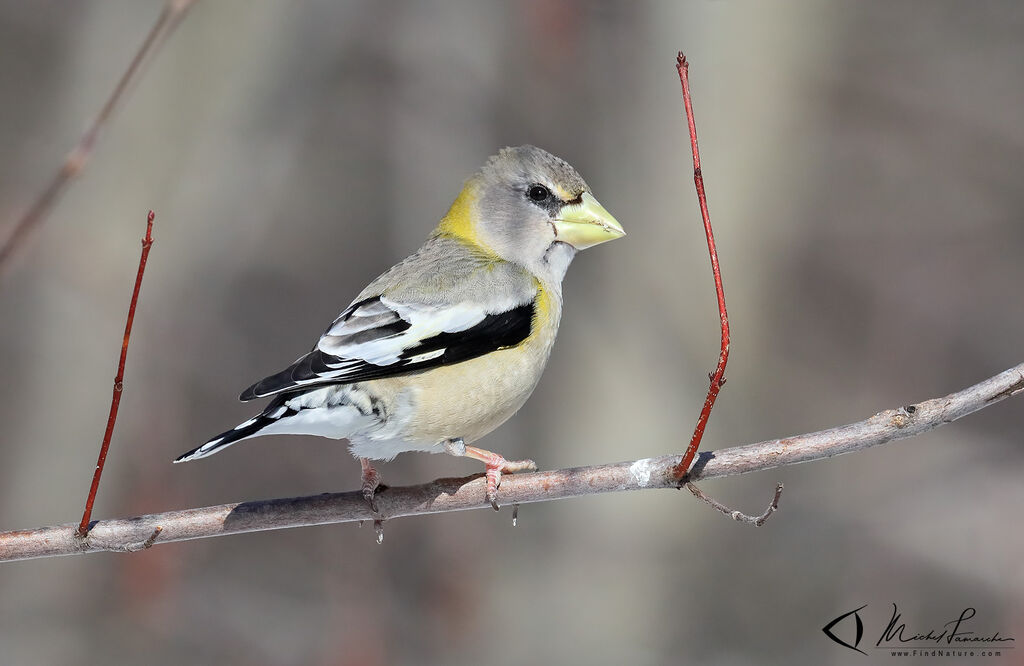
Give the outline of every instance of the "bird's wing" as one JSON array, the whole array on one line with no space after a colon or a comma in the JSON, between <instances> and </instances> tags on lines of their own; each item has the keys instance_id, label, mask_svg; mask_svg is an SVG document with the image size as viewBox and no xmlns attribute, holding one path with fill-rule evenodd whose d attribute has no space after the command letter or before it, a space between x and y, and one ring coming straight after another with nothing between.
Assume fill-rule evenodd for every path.
<instances>
[{"instance_id":1,"label":"bird's wing","mask_svg":"<svg viewBox=\"0 0 1024 666\"><path fill-rule=\"evenodd\" d=\"M409 287L384 288L382 293L366 297L367 290L335 320L312 350L289 367L254 384L241 394L240 399L244 401L316 385L347 383L402 375L460 362L521 343L531 334L538 289L532 278L518 269L489 265L465 271L447 271L442 293L430 287L429 276ZM370 287L381 282L408 283L385 274ZM444 295L456 297L448 303Z\"/></svg>"}]
</instances>

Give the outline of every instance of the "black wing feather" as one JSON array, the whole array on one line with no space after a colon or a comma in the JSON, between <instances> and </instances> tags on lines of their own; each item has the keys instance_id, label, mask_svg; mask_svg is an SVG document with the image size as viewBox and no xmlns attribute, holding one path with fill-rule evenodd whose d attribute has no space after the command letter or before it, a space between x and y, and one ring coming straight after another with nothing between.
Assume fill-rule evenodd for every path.
<instances>
[{"instance_id":1,"label":"black wing feather","mask_svg":"<svg viewBox=\"0 0 1024 666\"><path fill-rule=\"evenodd\" d=\"M241 394L240 400L246 401L313 385L344 384L409 374L469 360L497 350L516 346L528 338L531 332L536 306L536 300L502 313L488 315L476 325L466 330L453 333L443 333L424 339L417 345L404 351L397 362L387 365L379 365L356 359L346 359L315 349L298 360L291 366L252 385ZM379 329L399 328L381 332L387 335L395 335L408 328L393 324ZM414 360L418 356L442 350L441 354L430 359ZM339 364L347 363L342 377L330 377L329 373L337 373Z\"/></svg>"}]
</instances>

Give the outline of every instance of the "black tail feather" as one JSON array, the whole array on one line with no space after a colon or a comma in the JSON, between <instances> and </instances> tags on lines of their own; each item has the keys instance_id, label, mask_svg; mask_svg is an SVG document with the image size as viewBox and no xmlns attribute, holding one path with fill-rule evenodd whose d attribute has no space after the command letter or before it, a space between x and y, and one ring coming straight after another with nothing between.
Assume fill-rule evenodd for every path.
<instances>
[{"instance_id":1,"label":"black tail feather","mask_svg":"<svg viewBox=\"0 0 1024 666\"><path fill-rule=\"evenodd\" d=\"M229 445L257 434L266 427L287 415L291 410L284 406L282 398L271 402L261 414L211 439L199 447L187 452L176 458L173 462L178 463L206 457L218 452Z\"/></svg>"}]
</instances>

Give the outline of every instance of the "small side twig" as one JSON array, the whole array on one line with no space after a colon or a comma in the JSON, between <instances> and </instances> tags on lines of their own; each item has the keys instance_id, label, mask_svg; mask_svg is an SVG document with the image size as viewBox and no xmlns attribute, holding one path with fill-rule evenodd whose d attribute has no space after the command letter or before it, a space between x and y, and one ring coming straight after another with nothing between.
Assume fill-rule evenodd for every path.
<instances>
[{"instance_id":1,"label":"small side twig","mask_svg":"<svg viewBox=\"0 0 1024 666\"><path fill-rule=\"evenodd\" d=\"M758 516L751 516L730 508L707 495L693 483L685 483L686 488L696 497L710 506L737 521L753 525L759 527L763 525L774 512L778 510L779 501L784 487L782 483L777 483L773 499L765 511Z\"/></svg>"},{"instance_id":2,"label":"small side twig","mask_svg":"<svg viewBox=\"0 0 1024 666\"><path fill-rule=\"evenodd\" d=\"M123 387L123 380L127 351L142 281L148 257L153 242L152 229L155 216L154 211L149 211L145 236L142 241L142 250L133 291L128 311L117 372L114 381L112 399L106 427L84 512L76 534L80 537L85 537L89 530L89 524L95 498L107 455L116 420ZM154 540L159 532L154 532Z\"/></svg>"},{"instance_id":3,"label":"small side twig","mask_svg":"<svg viewBox=\"0 0 1024 666\"><path fill-rule=\"evenodd\" d=\"M15 223L11 232L0 247L0 276L6 268L12 256L25 242L36 227L42 223L49 211L72 180L80 174L90 157L99 134L124 99L127 92L142 74L146 65L180 23L188 10L197 0L167 0L161 13L98 114L42 192Z\"/></svg>"},{"instance_id":4,"label":"small side twig","mask_svg":"<svg viewBox=\"0 0 1024 666\"><path fill-rule=\"evenodd\" d=\"M682 479L686 474L700 445L710 414L721 388L725 382L724 374L729 354L730 340L730 330L718 257L710 220L703 180L694 118L688 80L688 63L683 53L679 52L677 58L677 70L681 85L691 144L693 163L694 181L699 202L713 273L721 324L721 344L719 360L715 371L710 377L710 386L690 442L678 465L674 468L674 474L677 479Z\"/></svg>"}]
</instances>

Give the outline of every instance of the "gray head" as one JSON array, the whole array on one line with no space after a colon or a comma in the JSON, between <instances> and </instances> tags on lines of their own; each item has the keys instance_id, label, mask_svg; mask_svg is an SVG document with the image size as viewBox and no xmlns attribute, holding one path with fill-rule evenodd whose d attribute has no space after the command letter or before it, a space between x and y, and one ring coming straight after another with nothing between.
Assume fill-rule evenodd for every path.
<instances>
[{"instance_id":1,"label":"gray head","mask_svg":"<svg viewBox=\"0 0 1024 666\"><path fill-rule=\"evenodd\" d=\"M537 147L527 145L502 149L470 180L441 224L440 231L461 237L508 261L522 265L535 274L545 275L551 272L550 260L555 256L563 265L556 271L558 280L576 251L625 235L621 226L594 198L584 180L573 167L563 160Z\"/></svg>"}]
</instances>

